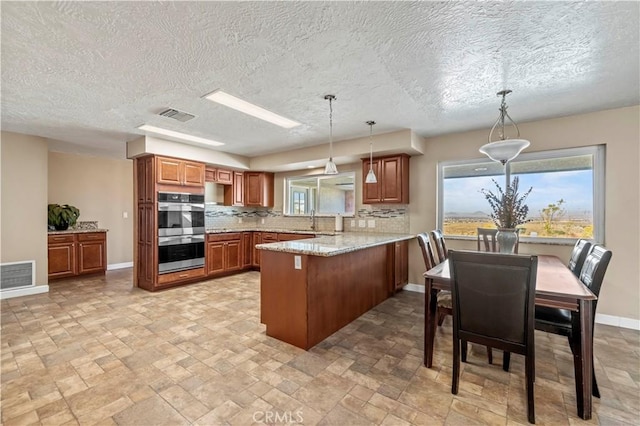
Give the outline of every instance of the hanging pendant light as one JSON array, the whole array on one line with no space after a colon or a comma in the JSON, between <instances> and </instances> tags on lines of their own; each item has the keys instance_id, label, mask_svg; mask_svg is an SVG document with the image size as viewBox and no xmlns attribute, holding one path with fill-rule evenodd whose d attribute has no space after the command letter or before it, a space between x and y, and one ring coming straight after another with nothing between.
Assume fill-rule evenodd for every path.
<instances>
[{"instance_id":1,"label":"hanging pendant light","mask_svg":"<svg viewBox=\"0 0 640 426\"><path fill-rule=\"evenodd\" d=\"M524 139L520 139L520 133L517 125L508 114L505 100L506 96L513 91L507 89L497 92L497 96L502 96L502 100L500 108L500 115L491 129L488 139L488 143L482 146L479 151L487 156L492 160L500 163L504 165L518 156L520 152L529 146L530 142ZM505 119L508 119L515 130L516 135L515 138L508 138L505 133ZM493 134L497 127L499 134L499 139L493 142Z\"/></svg>"},{"instance_id":2,"label":"hanging pendant light","mask_svg":"<svg viewBox=\"0 0 640 426\"><path fill-rule=\"evenodd\" d=\"M375 121L369 121L365 122L370 126L370 161L369 165L370 165L369 171L366 177L365 182L366 183L377 183L377 179L372 167L372 142L373 144L372 133L373 125L376 125Z\"/></svg>"},{"instance_id":3,"label":"hanging pendant light","mask_svg":"<svg viewBox=\"0 0 640 426\"><path fill-rule=\"evenodd\" d=\"M326 164L324 174L329 175L333 175L338 174L337 167L333 160L332 153L333 155L332 144L333 137L332 134L332 102L337 98L333 95L325 95L323 98L329 100L329 106L330 112L329 116L330 128L330 155L329 160Z\"/></svg>"}]
</instances>

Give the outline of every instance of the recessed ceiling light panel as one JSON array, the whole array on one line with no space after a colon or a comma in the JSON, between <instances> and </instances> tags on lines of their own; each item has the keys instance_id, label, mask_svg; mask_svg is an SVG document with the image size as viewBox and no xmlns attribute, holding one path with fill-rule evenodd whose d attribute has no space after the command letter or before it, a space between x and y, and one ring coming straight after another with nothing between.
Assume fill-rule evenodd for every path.
<instances>
[{"instance_id":1,"label":"recessed ceiling light panel","mask_svg":"<svg viewBox=\"0 0 640 426\"><path fill-rule=\"evenodd\" d=\"M217 90L205 96L205 98L212 101L226 106L252 116L287 129L299 126L302 124L279 115L231 95L220 90Z\"/></svg>"},{"instance_id":2,"label":"recessed ceiling light panel","mask_svg":"<svg viewBox=\"0 0 640 426\"><path fill-rule=\"evenodd\" d=\"M145 124L138 127L138 129L145 131L145 132L174 138L180 140L213 146L219 146L224 145L224 143L213 140L187 134L171 130L161 128Z\"/></svg>"}]
</instances>

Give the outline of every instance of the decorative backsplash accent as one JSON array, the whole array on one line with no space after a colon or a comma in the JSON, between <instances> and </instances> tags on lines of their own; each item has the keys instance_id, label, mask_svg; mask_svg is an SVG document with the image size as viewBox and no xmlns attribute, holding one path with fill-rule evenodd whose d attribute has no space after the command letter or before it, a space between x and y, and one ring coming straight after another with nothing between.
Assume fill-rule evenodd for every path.
<instances>
[{"instance_id":1,"label":"decorative backsplash accent","mask_svg":"<svg viewBox=\"0 0 640 426\"><path fill-rule=\"evenodd\" d=\"M77 221L75 225L71 229L82 230L99 229L98 225L98 221Z\"/></svg>"},{"instance_id":2,"label":"decorative backsplash accent","mask_svg":"<svg viewBox=\"0 0 640 426\"><path fill-rule=\"evenodd\" d=\"M205 216L205 225L207 229L234 229L253 228L303 230L311 230L311 217L286 216L279 210L264 208L234 207L215 205L206 205ZM386 233L409 233L410 223L406 206L379 206L371 207L361 206L354 217L343 217L343 227L345 232ZM334 231L335 225L335 218L318 216L316 220L316 231ZM364 221L364 227L360 227L360 221ZM376 226L369 227L371 220Z\"/></svg>"}]
</instances>

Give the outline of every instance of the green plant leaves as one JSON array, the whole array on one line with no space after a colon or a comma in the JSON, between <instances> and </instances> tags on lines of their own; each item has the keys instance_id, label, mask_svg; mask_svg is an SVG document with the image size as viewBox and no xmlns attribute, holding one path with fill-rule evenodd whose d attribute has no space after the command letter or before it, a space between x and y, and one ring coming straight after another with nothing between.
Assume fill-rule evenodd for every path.
<instances>
[{"instance_id":1,"label":"green plant leaves","mask_svg":"<svg viewBox=\"0 0 640 426\"><path fill-rule=\"evenodd\" d=\"M77 220L80 215L79 209L74 206L71 206L67 204L63 205L55 204L48 204L48 224L54 226L60 226L64 223L66 223L70 226L74 226Z\"/></svg>"}]
</instances>

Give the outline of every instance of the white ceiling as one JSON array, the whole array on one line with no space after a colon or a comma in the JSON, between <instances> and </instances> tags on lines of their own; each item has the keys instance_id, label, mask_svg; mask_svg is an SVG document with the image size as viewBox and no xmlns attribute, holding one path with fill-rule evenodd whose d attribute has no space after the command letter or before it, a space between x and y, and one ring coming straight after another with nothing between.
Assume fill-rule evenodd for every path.
<instances>
[{"instance_id":1,"label":"white ceiling","mask_svg":"<svg viewBox=\"0 0 640 426\"><path fill-rule=\"evenodd\" d=\"M218 150L249 157L328 142L328 103L322 96L334 93L334 140L369 135L367 120L376 120L375 134L408 128L425 137L491 126L498 115L499 99L494 93L506 87L515 91L506 99L511 117L520 122L631 105L640 103L639 2L143 2L1 2L2 129L70 142L105 155L125 157L125 143L144 134L135 127L146 123L225 142ZM289 131L201 98L217 88L304 124ZM197 118L185 123L154 115L168 107L195 114Z\"/></svg>"}]
</instances>

